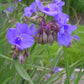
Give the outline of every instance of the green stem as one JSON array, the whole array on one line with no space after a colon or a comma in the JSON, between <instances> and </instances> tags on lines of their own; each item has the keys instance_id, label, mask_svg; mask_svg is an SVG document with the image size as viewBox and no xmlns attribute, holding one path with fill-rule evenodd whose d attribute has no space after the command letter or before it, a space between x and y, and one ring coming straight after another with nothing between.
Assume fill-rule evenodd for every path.
<instances>
[{"instance_id":1,"label":"green stem","mask_svg":"<svg viewBox=\"0 0 84 84\"><path fill-rule=\"evenodd\" d=\"M66 9L68 16L69 14L69 13L70 1L68 0L66 0Z\"/></svg>"},{"instance_id":2,"label":"green stem","mask_svg":"<svg viewBox=\"0 0 84 84\"><path fill-rule=\"evenodd\" d=\"M70 84L69 79L69 69L68 58L67 53L67 49L64 45L63 47L64 51L64 57L65 65L66 73L67 79L66 77L67 83L68 84Z\"/></svg>"},{"instance_id":3,"label":"green stem","mask_svg":"<svg viewBox=\"0 0 84 84\"><path fill-rule=\"evenodd\" d=\"M4 58L8 60L13 61L13 59L8 57L1 54L0 53L0 57Z\"/></svg>"}]
</instances>

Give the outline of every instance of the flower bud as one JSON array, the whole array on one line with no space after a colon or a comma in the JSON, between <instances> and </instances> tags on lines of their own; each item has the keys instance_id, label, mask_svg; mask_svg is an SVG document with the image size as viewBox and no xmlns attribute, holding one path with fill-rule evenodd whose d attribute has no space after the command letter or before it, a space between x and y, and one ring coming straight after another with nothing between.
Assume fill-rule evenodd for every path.
<instances>
[{"instance_id":1,"label":"flower bud","mask_svg":"<svg viewBox=\"0 0 84 84\"><path fill-rule=\"evenodd\" d=\"M10 51L10 54L13 54L14 52L15 51Z\"/></svg>"},{"instance_id":2,"label":"flower bud","mask_svg":"<svg viewBox=\"0 0 84 84\"><path fill-rule=\"evenodd\" d=\"M52 33L54 41L57 41L57 32L56 31Z\"/></svg>"},{"instance_id":3,"label":"flower bud","mask_svg":"<svg viewBox=\"0 0 84 84\"><path fill-rule=\"evenodd\" d=\"M14 59L17 59L17 57L15 53L12 55L13 60Z\"/></svg>"},{"instance_id":4,"label":"flower bud","mask_svg":"<svg viewBox=\"0 0 84 84\"><path fill-rule=\"evenodd\" d=\"M38 43L42 44L43 37L42 33L39 38L39 39Z\"/></svg>"},{"instance_id":5,"label":"flower bud","mask_svg":"<svg viewBox=\"0 0 84 84\"><path fill-rule=\"evenodd\" d=\"M43 42L44 44L47 43L47 35L44 31L43 33Z\"/></svg>"},{"instance_id":6,"label":"flower bud","mask_svg":"<svg viewBox=\"0 0 84 84\"><path fill-rule=\"evenodd\" d=\"M48 37L48 42L51 46L53 44L54 40L52 35L50 34Z\"/></svg>"},{"instance_id":7,"label":"flower bud","mask_svg":"<svg viewBox=\"0 0 84 84\"><path fill-rule=\"evenodd\" d=\"M29 21L28 20L24 15L23 20L25 23Z\"/></svg>"},{"instance_id":8,"label":"flower bud","mask_svg":"<svg viewBox=\"0 0 84 84\"><path fill-rule=\"evenodd\" d=\"M30 56L30 52L28 50L27 56L26 54L27 60Z\"/></svg>"},{"instance_id":9,"label":"flower bud","mask_svg":"<svg viewBox=\"0 0 84 84\"><path fill-rule=\"evenodd\" d=\"M37 21L38 17L39 16L33 16L32 18L31 16L31 21L35 21L33 22Z\"/></svg>"},{"instance_id":10,"label":"flower bud","mask_svg":"<svg viewBox=\"0 0 84 84\"><path fill-rule=\"evenodd\" d=\"M15 50L17 48L13 45L11 46L12 50Z\"/></svg>"},{"instance_id":11,"label":"flower bud","mask_svg":"<svg viewBox=\"0 0 84 84\"><path fill-rule=\"evenodd\" d=\"M35 36L35 40L38 44L38 42L40 36L38 32Z\"/></svg>"},{"instance_id":12,"label":"flower bud","mask_svg":"<svg viewBox=\"0 0 84 84\"><path fill-rule=\"evenodd\" d=\"M23 64L25 61L25 55L24 57L21 53L19 56L19 63Z\"/></svg>"}]
</instances>

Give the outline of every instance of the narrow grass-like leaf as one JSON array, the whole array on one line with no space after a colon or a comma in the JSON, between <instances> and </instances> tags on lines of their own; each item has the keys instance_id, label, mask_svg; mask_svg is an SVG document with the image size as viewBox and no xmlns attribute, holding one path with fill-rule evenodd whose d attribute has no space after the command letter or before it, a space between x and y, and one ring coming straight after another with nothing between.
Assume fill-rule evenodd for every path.
<instances>
[{"instance_id":1,"label":"narrow grass-like leaf","mask_svg":"<svg viewBox=\"0 0 84 84\"><path fill-rule=\"evenodd\" d=\"M76 84L79 84L79 82L81 78L84 73L83 71L82 73L82 70L83 66L81 66L81 67L76 80Z\"/></svg>"},{"instance_id":2,"label":"narrow grass-like leaf","mask_svg":"<svg viewBox=\"0 0 84 84\"><path fill-rule=\"evenodd\" d=\"M65 63L66 73L67 79L66 77L67 83L65 84L70 84L69 79L70 78L69 75L69 67L67 54L66 48L67 49L65 46L63 46L64 50L64 57Z\"/></svg>"},{"instance_id":3,"label":"narrow grass-like leaf","mask_svg":"<svg viewBox=\"0 0 84 84\"><path fill-rule=\"evenodd\" d=\"M8 57L1 54L0 53L0 57L4 58L8 60L13 61L13 59Z\"/></svg>"},{"instance_id":4,"label":"narrow grass-like leaf","mask_svg":"<svg viewBox=\"0 0 84 84\"><path fill-rule=\"evenodd\" d=\"M21 64L16 60L14 60L14 64L17 71L20 76L24 79L28 81L32 84L34 84L30 77L24 68L22 64Z\"/></svg>"},{"instance_id":5,"label":"narrow grass-like leaf","mask_svg":"<svg viewBox=\"0 0 84 84\"><path fill-rule=\"evenodd\" d=\"M7 84L7 82L12 78L10 77L6 79L2 84Z\"/></svg>"}]
</instances>

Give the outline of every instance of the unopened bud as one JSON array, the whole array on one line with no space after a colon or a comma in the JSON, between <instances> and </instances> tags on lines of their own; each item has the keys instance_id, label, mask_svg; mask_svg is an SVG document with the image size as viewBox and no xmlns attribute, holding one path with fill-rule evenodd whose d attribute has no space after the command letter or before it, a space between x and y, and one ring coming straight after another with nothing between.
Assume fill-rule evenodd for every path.
<instances>
[{"instance_id":1,"label":"unopened bud","mask_svg":"<svg viewBox=\"0 0 84 84\"><path fill-rule=\"evenodd\" d=\"M52 35L50 34L48 37L48 42L51 46L53 44L54 40Z\"/></svg>"},{"instance_id":2,"label":"unopened bud","mask_svg":"<svg viewBox=\"0 0 84 84\"><path fill-rule=\"evenodd\" d=\"M31 21L35 21L33 22L37 21L38 17L39 16L33 16L32 18L31 16Z\"/></svg>"},{"instance_id":3,"label":"unopened bud","mask_svg":"<svg viewBox=\"0 0 84 84\"><path fill-rule=\"evenodd\" d=\"M57 41L57 32L54 32L52 33L54 41Z\"/></svg>"},{"instance_id":4,"label":"unopened bud","mask_svg":"<svg viewBox=\"0 0 84 84\"><path fill-rule=\"evenodd\" d=\"M28 20L24 15L23 20L24 22L28 22Z\"/></svg>"},{"instance_id":5,"label":"unopened bud","mask_svg":"<svg viewBox=\"0 0 84 84\"><path fill-rule=\"evenodd\" d=\"M42 44L43 37L42 33L39 38L38 43Z\"/></svg>"},{"instance_id":6,"label":"unopened bud","mask_svg":"<svg viewBox=\"0 0 84 84\"><path fill-rule=\"evenodd\" d=\"M11 48L13 49L11 50L13 50L17 49L16 48L13 44Z\"/></svg>"},{"instance_id":7,"label":"unopened bud","mask_svg":"<svg viewBox=\"0 0 84 84\"><path fill-rule=\"evenodd\" d=\"M17 58L16 54L13 54L12 57L13 59L17 59Z\"/></svg>"},{"instance_id":8,"label":"unopened bud","mask_svg":"<svg viewBox=\"0 0 84 84\"><path fill-rule=\"evenodd\" d=\"M15 51L10 51L10 54L13 54L14 52Z\"/></svg>"},{"instance_id":9,"label":"unopened bud","mask_svg":"<svg viewBox=\"0 0 84 84\"><path fill-rule=\"evenodd\" d=\"M30 56L30 52L28 52L26 56L27 58L27 60Z\"/></svg>"},{"instance_id":10,"label":"unopened bud","mask_svg":"<svg viewBox=\"0 0 84 84\"><path fill-rule=\"evenodd\" d=\"M35 40L38 44L39 36L40 36L38 32L35 36Z\"/></svg>"},{"instance_id":11,"label":"unopened bud","mask_svg":"<svg viewBox=\"0 0 84 84\"><path fill-rule=\"evenodd\" d=\"M44 31L43 33L43 42L44 44L47 43L47 35Z\"/></svg>"},{"instance_id":12,"label":"unopened bud","mask_svg":"<svg viewBox=\"0 0 84 84\"><path fill-rule=\"evenodd\" d=\"M19 63L23 64L25 61L25 55L24 57L21 53L19 56Z\"/></svg>"}]
</instances>

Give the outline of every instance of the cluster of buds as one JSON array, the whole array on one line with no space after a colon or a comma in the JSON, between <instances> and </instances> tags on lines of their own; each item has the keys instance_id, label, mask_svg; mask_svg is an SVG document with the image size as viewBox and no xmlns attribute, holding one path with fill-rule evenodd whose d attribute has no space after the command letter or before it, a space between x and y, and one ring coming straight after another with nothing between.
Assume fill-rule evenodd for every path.
<instances>
[{"instance_id":1,"label":"cluster of buds","mask_svg":"<svg viewBox=\"0 0 84 84\"><path fill-rule=\"evenodd\" d=\"M12 51L10 51L10 55L11 54L13 59L19 59L19 63L23 64L25 61L25 57L27 57L27 59L28 59L30 55L30 51L29 53L28 49L26 49L22 51L17 47L15 46L10 47L12 48Z\"/></svg>"},{"instance_id":2,"label":"cluster of buds","mask_svg":"<svg viewBox=\"0 0 84 84\"><path fill-rule=\"evenodd\" d=\"M35 37L35 41L40 44L44 44L49 43L51 46L55 40L56 41L57 41L57 37L59 30L60 27L57 25L55 20L49 21L51 22L46 23L45 16L45 15L42 17L41 26L38 28L37 33Z\"/></svg>"}]
</instances>

